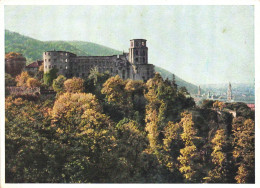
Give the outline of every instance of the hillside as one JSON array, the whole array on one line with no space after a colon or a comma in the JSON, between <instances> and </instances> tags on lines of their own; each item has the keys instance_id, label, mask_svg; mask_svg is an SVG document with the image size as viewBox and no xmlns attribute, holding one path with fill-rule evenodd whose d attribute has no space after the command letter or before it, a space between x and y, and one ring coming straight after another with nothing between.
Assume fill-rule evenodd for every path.
<instances>
[{"instance_id":1,"label":"hillside","mask_svg":"<svg viewBox=\"0 0 260 188\"><path fill-rule=\"evenodd\" d=\"M18 33L5 30L5 53L12 52L16 52L21 53L25 56L27 60L27 64L38 59L42 59L42 52L54 49L63 51L69 51L78 55L85 56L93 55L94 56L103 56L110 55L121 54L122 52L108 47L93 43L89 42L77 41L42 41L38 40L22 35ZM191 94L197 93L197 86L189 83L176 76L176 81L179 87L185 86ZM155 66L155 71L161 73L162 77L172 79L172 73L162 68Z\"/></svg>"},{"instance_id":2,"label":"hillside","mask_svg":"<svg viewBox=\"0 0 260 188\"><path fill-rule=\"evenodd\" d=\"M105 55L103 56L109 55L120 54L121 52L104 46L93 43L88 42L72 41L46 41L46 42L38 40L25 36L18 34L20 33L11 32L7 30L5 30L5 52L7 53L12 51L22 53L26 58L28 63L38 59L42 59L42 53L45 51L54 49L63 51L69 51L76 54L81 56L96 55Z\"/></svg>"},{"instance_id":3,"label":"hillside","mask_svg":"<svg viewBox=\"0 0 260 188\"><path fill-rule=\"evenodd\" d=\"M192 84L187 82L175 75L175 79L178 86L181 87L183 86L186 87L191 94L197 94L198 92L198 86ZM155 66L155 71L160 73L164 79L168 78L170 81L172 78L172 74L174 74L160 67Z\"/></svg>"}]
</instances>

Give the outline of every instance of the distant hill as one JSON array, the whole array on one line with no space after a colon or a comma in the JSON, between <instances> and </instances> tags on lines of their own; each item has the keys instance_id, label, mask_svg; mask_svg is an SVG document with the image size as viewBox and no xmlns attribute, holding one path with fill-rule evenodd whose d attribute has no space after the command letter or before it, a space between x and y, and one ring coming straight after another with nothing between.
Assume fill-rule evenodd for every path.
<instances>
[{"instance_id":1,"label":"distant hill","mask_svg":"<svg viewBox=\"0 0 260 188\"><path fill-rule=\"evenodd\" d=\"M81 56L102 56L122 54L122 52L105 46L89 42L77 41L42 41L38 40L22 35L18 33L5 30L5 53L12 52L17 52L22 54L27 60L27 64L39 59L42 59L42 53L45 51L56 49L56 50L67 51L74 53ZM197 86L189 83L176 76L175 75L176 82L179 87L185 86L189 92L193 94L197 93ZM167 78L172 79L172 73L162 68L155 66L155 71L160 73L165 80Z\"/></svg>"},{"instance_id":2,"label":"distant hill","mask_svg":"<svg viewBox=\"0 0 260 188\"><path fill-rule=\"evenodd\" d=\"M197 94L198 92L198 86L192 84L187 82L175 75L175 79L178 86L181 87L183 86L186 87L191 94ZM169 78L167 79L172 80L172 74L174 74L160 67L155 66L155 71L160 73L164 79Z\"/></svg>"},{"instance_id":3,"label":"distant hill","mask_svg":"<svg viewBox=\"0 0 260 188\"><path fill-rule=\"evenodd\" d=\"M74 41L45 41L45 42L28 37L15 32L10 32L12 31L5 30L5 52L7 53L12 51L22 53L25 58L26 56L27 62L28 63L29 63L38 59L42 59L42 53L45 51L56 49L56 50L67 51L74 53L81 56L87 56L91 55L95 56L104 55L102 56L120 54L123 52L97 44L88 42Z\"/></svg>"}]
</instances>

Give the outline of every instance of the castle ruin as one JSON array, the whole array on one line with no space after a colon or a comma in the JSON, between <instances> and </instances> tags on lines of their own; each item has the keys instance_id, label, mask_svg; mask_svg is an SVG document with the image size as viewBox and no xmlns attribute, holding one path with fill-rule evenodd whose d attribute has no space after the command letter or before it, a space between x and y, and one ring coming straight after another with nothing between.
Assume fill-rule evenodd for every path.
<instances>
[{"instance_id":1,"label":"castle ruin","mask_svg":"<svg viewBox=\"0 0 260 188\"><path fill-rule=\"evenodd\" d=\"M92 68L97 68L98 72L102 73L107 72L112 76L119 75L123 79L141 80L146 81L153 77L154 73L154 65L148 63L148 50L145 39L134 39L130 40L130 44L129 53L124 53L120 55L104 56L78 56L70 52L62 51L47 51L43 53L44 69L44 73L50 72L49 71L54 68L58 70L58 75L63 75L68 78L75 77L79 77L83 78L88 76Z\"/></svg>"}]
</instances>

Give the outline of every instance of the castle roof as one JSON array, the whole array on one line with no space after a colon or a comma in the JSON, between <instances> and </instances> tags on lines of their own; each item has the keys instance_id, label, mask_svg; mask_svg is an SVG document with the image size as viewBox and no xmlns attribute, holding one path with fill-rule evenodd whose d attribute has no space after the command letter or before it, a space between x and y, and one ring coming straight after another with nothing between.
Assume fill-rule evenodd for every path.
<instances>
[{"instance_id":1,"label":"castle roof","mask_svg":"<svg viewBox=\"0 0 260 188\"><path fill-rule=\"evenodd\" d=\"M37 68L41 66L43 62L43 60L38 60L26 66L26 68Z\"/></svg>"}]
</instances>

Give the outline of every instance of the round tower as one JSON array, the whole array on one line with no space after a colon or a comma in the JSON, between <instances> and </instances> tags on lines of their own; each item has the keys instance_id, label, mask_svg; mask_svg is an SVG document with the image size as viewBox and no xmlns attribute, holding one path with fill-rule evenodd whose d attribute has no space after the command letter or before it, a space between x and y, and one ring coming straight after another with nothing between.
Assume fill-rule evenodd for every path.
<instances>
[{"instance_id":1,"label":"round tower","mask_svg":"<svg viewBox=\"0 0 260 188\"><path fill-rule=\"evenodd\" d=\"M148 48L146 46L146 40L144 39L134 39L130 40L129 57L129 62L132 64L148 64Z\"/></svg>"},{"instance_id":2,"label":"round tower","mask_svg":"<svg viewBox=\"0 0 260 188\"><path fill-rule=\"evenodd\" d=\"M48 72L52 69L54 68L58 70L58 74L63 74L61 75L67 76L68 71L69 73L70 63L70 57L75 56L77 56L74 54L69 52L63 51L57 51L53 50L55 51L47 51L43 53L44 69L44 73Z\"/></svg>"}]
</instances>

